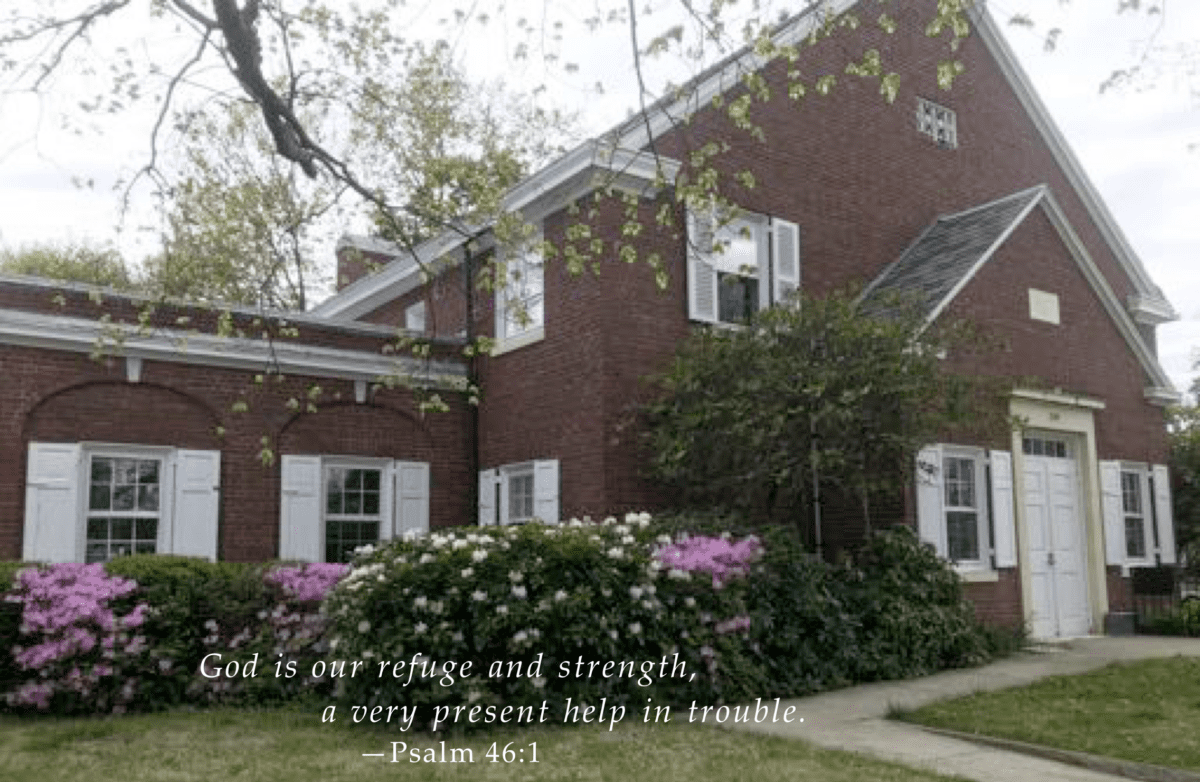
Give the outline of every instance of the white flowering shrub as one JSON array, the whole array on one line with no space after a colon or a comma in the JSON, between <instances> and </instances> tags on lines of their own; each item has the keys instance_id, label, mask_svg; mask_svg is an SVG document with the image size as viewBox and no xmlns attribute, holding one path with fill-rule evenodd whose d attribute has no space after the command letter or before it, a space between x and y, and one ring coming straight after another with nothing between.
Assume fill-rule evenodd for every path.
<instances>
[{"instance_id":1,"label":"white flowering shrub","mask_svg":"<svg viewBox=\"0 0 1200 782\"><path fill-rule=\"evenodd\" d=\"M594 703L607 696L609 704L684 703L699 697L706 703L750 697L764 682L746 653L751 620L745 609L743 575L758 560L757 542L663 536L647 514L629 514L622 520L610 518L601 523L572 521L559 526L442 529L424 537L361 550L350 572L329 595L324 607L331 621L330 658L366 661L370 669L340 682L340 693L349 705L418 706L418 718L426 728L435 706L548 704L547 720L558 714L567 697ZM589 663L636 662L637 676L604 675ZM640 665L666 657L670 663L645 676ZM676 661L683 663L685 674L672 677ZM469 676L458 674L470 662ZM415 659L418 673L408 678Z\"/></svg>"}]
</instances>

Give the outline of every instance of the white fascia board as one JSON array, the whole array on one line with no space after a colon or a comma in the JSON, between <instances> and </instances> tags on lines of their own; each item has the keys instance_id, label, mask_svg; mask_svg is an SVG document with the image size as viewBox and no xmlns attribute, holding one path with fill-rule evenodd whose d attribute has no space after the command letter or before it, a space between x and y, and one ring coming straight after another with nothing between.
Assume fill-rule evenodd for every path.
<instances>
[{"instance_id":1,"label":"white fascia board","mask_svg":"<svg viewBox=\"0 0 1200 782\"><path fill-rule=\"evenodd\" d=\"M445 256L466 242L471 237L469 232L449 231L419 245L407 254L395 246L392 253L396 258L377 272L360 278L312 309L311 314L318 317L343 322L348 322L377 308L388 301L415 288L422 272L426 270L432 272Z\"/></svg>"},{"instance_id":2,"label":"white fascia board","mask_svg":"<svg viewBox=\"0 0 1200 782\"><path fill-rule=\"evenodd\" d=\"M501 204L505 213L520 212L529 220L537 219L590 192L608 186L642 195L652 194L660 183L672 183L681 166L678 161L644 152L614 148L591 139L513 188ZM313 309L312 314L340 322L351 321L418 287L423 271L435 272L459 262L459 257L448 257L473 237L483 238L487 225L469 231L447 232L415 248L416 259L400 257L375 274L359 279Z\"/></svg>"},{"instance_id":3,"label":"white fascia board","mask_svg":"<svg viewBox=\"0 0 1200 782\"><path fill-rule=\"evenodd\" d=\"M1146 398L1158 404L1169 396L1179 397L1171 381L1146 343L1131 316L1125 309L1072 227L1052 193L1047 192L1040 201L1044 211L1103 305L1151 381L1151 385L1146 390Z\"/></svg>"},{"instance_id":4,"label":"white fascia board","mask_svg":"<svg viewBox=\"0 0 1200 782\"><path fill-rule=\"evenodd\" d=\"M714 98L740 85L744 74L758 71L769 63L768 59L754 52L753 48L745 47L680 89L680 97L674 100L662 99L648 109L646 118L639 116L624 122L612 132L618 139L617 147L642 149L650 145L652 141L704 108L709 106ZM827 19L842 14L857 4L860 0L820 0L772 35L773 44L779 48L795 46L814 33Z\"/></svg>"},{"instance_id":5,"label":"white fascia board","mask_svg":"<svg viewBox=\"0 0 1200 782\"><path fill-rule=\"evenodd\" d=\"M1072 407L1080 407L1093 410L1103 410L1107 408L1104 401L1081 395L1069 394L1059 391L1047 391L1017 388L1012 391L1012 396L1020 398Z\"/></svg>"},{"instance_id":6,"label":"white fascia board","mask_svg":"<svg viewBox=\"0 0 1200 782\"><path fill-rule=\"evenodd\" d=\"M1052 118L988 11L977 5L972 7L971 13L983 41L1038 130L1118 261L1137 289L1140 307L1145 307L1147 312L1171 313L1167 320L1177 319L1178 315L1152 280Z\"/></svg>"},{"instance_id":7,"label":"white fascia board","mask_svg":"<svg viewBox=\"0 0 1200 782\"><path fill-rule=\"evenodd\" d=\"M221 313L228 312L234 315L274 321L282 325L307 325L319 328L330 328L330 321L314 311L302 311L263 309L242 305L231 305L218 302L203 302L157 298L84 283L54 280L28 275L0 274L0 285L7 283L27 288L35 288L45 290L48 298L64 291L99 296L98 304L102 306L104 302L113 299L151 307L173 307L192 312ZM386 338L395 336L395 328L371 323L354 322L337 324L336 328L341 331L357 335Z\"/></svg>"},{"instance_id":8,"label":"white fascia board","mask_svg":"<svg viewBox=\"0 0 1200 782\"><path fill-rule=\"evenodd\" d=\"M159 328L144 334L136 324L102 323L87 319L0 309L0 343L79 353L92 353L99 347L117 354L167 362L257 371L274 368L285 373L344 379L373 381L382 377L399 375L449 389L459 388L466 382L465 365L449 361L423 361L408 357L388 356L378 353L298 344L284 341L270 342Z\"/></svg>"}]
</instances>

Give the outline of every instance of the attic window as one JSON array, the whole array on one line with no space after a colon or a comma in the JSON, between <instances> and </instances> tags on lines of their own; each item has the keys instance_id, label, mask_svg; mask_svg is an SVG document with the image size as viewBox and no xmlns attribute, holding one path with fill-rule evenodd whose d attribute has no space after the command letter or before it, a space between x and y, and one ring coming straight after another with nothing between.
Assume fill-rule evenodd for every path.
<instances>
[{"instance_id":1,"label":"attic window","mask_svg":"<svg viewBox=\"0 0 1200 782\"><path fill-rule=\"evenodd\" d=\"M954 111L922 98L918 98L918 102L916 115L918 132L928 136L943 148L952 149L957 148L956 115Z\"/></svg>"}]
</instances>

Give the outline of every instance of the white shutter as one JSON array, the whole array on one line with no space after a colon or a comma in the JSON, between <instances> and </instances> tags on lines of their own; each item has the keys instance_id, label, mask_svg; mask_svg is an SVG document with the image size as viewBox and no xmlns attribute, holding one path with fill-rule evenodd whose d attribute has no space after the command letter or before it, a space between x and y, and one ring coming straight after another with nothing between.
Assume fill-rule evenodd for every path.
<instances>
[{"instance_id":1,"label":"white shutter","mask_svg":"<svg viewBox=\"0 0 1200 782\"><path fill-rule=\"evenodd\" d=\"M397 462L395 471L396 475L396 534L401 537L409 533L423 534L429 531L430 470L428 463L412 462Z\"/></svg>"},{"instance_id":2,"label":"white shutter","mask_svg":"<svg viewBox=\"0 0 1200 782\"><path fill-rule=\"evenodd\" d=\"M689 316L693 321L717 322L717 274L709 259L713 240L713 231L712 218L710 214L689 208L687 212L687 277Z\"/></svg>"},{"instance_id":3,"label":"white shutter","mask_svg":"<svg viewBox=\"0 0 1200 782\"><path fill-rule=\"evenodd\" d=\"M496 524L496 492L495 492L497 473L495 469L479 471L478 496L478 526L491 526Z\"/></svg>"},{"instance_id":4,"label":"white shutter","mask_svg":"<svg viewBox=\"0 0 1200 782\"><path fill-rule=\"evenodd\" d=\"M1124 565L1126 560L1126 546L1121 481L1121 466L1119 461L1101 461L1099 465L1102 511L1104 526L1107 565Z\"/></svg>"},{"instance_id":5,"label":"white shutter","mask_svg":"<svg viewBox=\"0 0 1200 782\"><path fill-rule=\"evenodd\" d=\"M800 237L798 224L773 218L772 222L773 242L773 297L772 302L777 304L783 302L800 287Z\"/></svg>"},{"instance_id":6,"label":"white shutter","mask_svg":"<svg viewBox=\"0 0 1200 782\"><path fill-rule=\"evenodd\" d=\"M178 450L175 454L173 520L170 545L165 553L205 558L214 562L217 558L220 485L220 451Z\"/></svg>"},{"instance_id":7,"label":"white shutter","mask_svg":"<svg viewBox=\"0 0 1200 782\"><path fill-rule=\"evenodd\" d=\"M992 483L991 502L994 538L996 567L1016 567L1017 561L1013 499L1012 454L1006 451L992 451L990 455L991 475Z\"/></svg>"},{"instance_id":8,"label":"white shutter","mask_svg":"<svg viewBox=\"0 0 1200 782\"><path fill-rule=\"evenodd\" d=\"M556 524L560 521L559 514L559 460L542 460L535 462L534 471L534 516L547 524Z\"/></svg>"},{"instance_id":9,"label":"white shutter","mask_svg":"<svg viewBox=\"0 0 1200 782\"><path fill-rule=\"evenodd\" d=\"M321 515L322 464L320 456L285 456L281 460L281 510L280 559L319 562L324 560Z\"/></svg>"},{"instance_id":10,"label":"white shutter","mask_svg":"<svg viewBox=\"0 0 1200 782\"><path fill-rule=\"evenodd\" d=\"M1173 514L1169 473L1167 467L1163 465L1152 465L1151 472L1153 483L1153 497L1155 513L1155 519L1158 535L1160 564L1174 564L1176 560L1176 550L1174 533Z\"/></svg>"},{"instance_id":11,"label":"white shutter","mask_svg":"<svg viewBox=\"0 0 1200 782\"><path fill-rule=\"evenodd\" d=\"M931 446L921 450L917 456L916 475L915 479L918 517L918 531L920 539L933 545L939 555L943 557L947 556L946 531L943 509L942 459L940 446Z\"/></svg>"},{"instance_id":12,"label":"white shutter","mask_svg":"<svg viewBox=\"0 0 1200 782\"><path fill-rule=\"evenodd\" d=\"M82 562L80 543L84 539L78 488L80 473L80 447L76 444L41 443L31 442L29 446L26 486L24 539L22 556L23 560L51 563Z\"/></svg>"}]
</instances>

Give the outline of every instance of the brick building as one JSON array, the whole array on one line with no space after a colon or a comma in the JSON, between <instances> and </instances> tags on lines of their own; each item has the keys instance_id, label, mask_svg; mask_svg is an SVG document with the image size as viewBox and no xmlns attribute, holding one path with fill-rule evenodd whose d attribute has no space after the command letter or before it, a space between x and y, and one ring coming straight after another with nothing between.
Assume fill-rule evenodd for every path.
<instances>
[{"instance_id":1,"label":"brick building","mask_svg":"<svg viewBox=\"0 0 1200 782\"><path fill-rule=\"evenodd\" d=\"M644 475L631 422L647 376L662 368L691 328L737 321L799 288L816 295L861 284L867 311L895 292L918 296L930 321L948 316L976 321L1001 338L1006 351L972 370L1028 379L1012 396L1010 411L1028 426L996 441L930 444L907 502L896 502L896 521L910 522L958 568L981 613L998 621L1025 621L1037 637L1095 633L1122 603L1129 568L1174 559L1162 407L1177 397L1155 357L1154 327L1175 315L1125 240L985 12L953 56L965 65L951 92L939 89L936 74L947 45L924 34L930 3L910 2L894 8L894 34L867 23L852 33L802 47L799 66L742 55L699 77L690 91L566 155L511 191L506 205L532 226L524 241L497 241L489 229L439 236L417 249L418 261L378 241L347 237L339 247L339 290L269 348L247 338L230 351L208 336L181 354L166 351L180 329L163 319L156 337L126 340L122 355L98 364L85 357L97 312L82 291L71 291L66 313L47 310L49 290L14 280L0 286L3 317L29 320L26 330L0 325L0 342L19 393L0 416L16 437L0 455L0 554L80 559L129 546L151 548L128 504L159 491L157 527L142 523L158 548L235 559L332 556L359 542L433 524L500 523L657 506L664 496ZM739 213L727 224L677 206L672 187L696 152L714 141L728 149L715 160ZM761 72L774 97L750 109L762 139L734 127L713 96L736 97L747 71ZM893 104L880 99L878 80L844 77L845 63L872 48L885 52L888 65L905 75ZM380 351L397 329L431 338L436 362L398 361ZM447 414L421 415L419 394L374 383L385 372L415 379L448 402ZM834 95L788 99L787 71L795 66L809 77L840 74ZM814 10L790 20L776 35L784 45L806 39L820 20ZM276 385L247 383L264 359L276 360L288 379ZM492 355L465 359L458 347L478 334L495 338ZM510 283L493 293L475 283L498 259ZM624 243L661 260L665 289L650 264L623 262ZM832 517L830 539L853 540L855 520ZM483 389L476 408L457 390L469 376ZM580 275L567 268L597 243L600 249ZM304 412L312 385L322 388L321 412ZM248 413L231 412L245 394L257 395ZM558 250L552 263L535 249L543 239ZM278 459L262 467L263 436ZM631 214L642 228L629 239Z\"/></svg>"}]
</instances>

